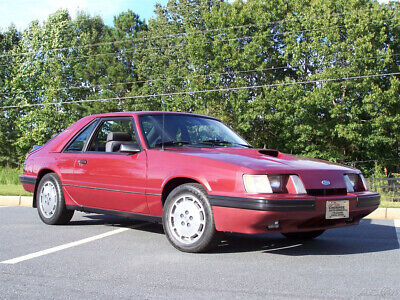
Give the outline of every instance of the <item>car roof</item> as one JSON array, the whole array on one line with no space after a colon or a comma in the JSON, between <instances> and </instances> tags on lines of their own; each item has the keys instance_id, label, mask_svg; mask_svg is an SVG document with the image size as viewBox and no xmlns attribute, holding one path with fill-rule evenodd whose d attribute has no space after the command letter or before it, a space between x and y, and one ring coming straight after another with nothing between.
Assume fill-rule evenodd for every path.
<instances>
[{"instance_id":1,"label":"car roof","mask_svg":"<svg viewBox=\"0 0 400 300\"><path fill-rule=\"evenodd\" d=\"M213 119L218 120L218 119L213 117L204 115L191 113L182 112L178 112L158 111L130 111L128 112L116 112L97 114L90 116L93 117L116 117L121 116L146 115L163 114L180 115L184 115L201 117Z\"/></svg>"}]
</instances>

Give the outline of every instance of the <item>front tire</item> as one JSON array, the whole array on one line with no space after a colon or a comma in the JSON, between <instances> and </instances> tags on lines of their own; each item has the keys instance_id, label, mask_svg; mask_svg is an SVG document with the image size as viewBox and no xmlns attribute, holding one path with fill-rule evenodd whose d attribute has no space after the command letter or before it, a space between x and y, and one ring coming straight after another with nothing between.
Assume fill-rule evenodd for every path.
<instances>
[{"instance_id":1,"label":"front tire","mask_svg":"<svg viewBox=\"0 0 400 300\"><path fill-rule=\"evenodd\" d=\"M36 199L38 213L42 221L47 224L52 225L63 225L68 223L72 218L75 210L67 210L65 204L64 197L62 189L61 181L55 173L51 173L44 175L40 182L37 190Z\"/></svg>"},{"instance_id":2,"label":"front tire","mask_svg":"<svg viewBox=\"0 0 400 300\"><path fill-rule=\"evenodd\" d=\"M163 227L168 240L174 247L181 251L194 253L205 252L216 246L219 241L219 235L215 228L214 220L211 206L208 200L206 191L200 184L188 183L177 187L169 194L165 202L163 210Z\"/></svg>"},{"instance_id":3,"label":"front tire","mask_svg":"<svg viewBox=\"0 0 400 300\"><path fill-rule=\"evenodd\" d=\"M317 231L300 232L282 233L285 237L289 239L302 240L310 240L315 238L323 234L325 230L315 230Z\"/></svg>"}]
</instances>

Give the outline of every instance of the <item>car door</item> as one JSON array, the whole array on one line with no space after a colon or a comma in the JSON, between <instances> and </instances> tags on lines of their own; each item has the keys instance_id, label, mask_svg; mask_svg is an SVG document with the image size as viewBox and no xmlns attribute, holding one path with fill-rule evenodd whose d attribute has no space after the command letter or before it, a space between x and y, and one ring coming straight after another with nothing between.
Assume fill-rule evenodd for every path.
<instances>
[{"instance_id":1,"label":"car door","mask_svg":"<svg viewBox=\"0 0 400 300\"><path fill-rule=\"evenodd\" d=\"M74 175L74 166L77 159L81 154L93 131L96 127L98 123L98 119L95 119L82 128L76 135L67 145L63 151L58 155L55 156L55 163L59 172L60 177L62 181L64 193L67 199L71 199L74 206L79 204L70 197L71 187L75 185L79 185Z\"/></svg>"},{"instance_id":2,"label":"car door","mask_svg":"<svg viewBox=\"0 0 400 300\"><path fill-rule=\"evenodd\" d=\"M96 129L93 133L83 152L75 154L74 169L74 184L68 185L68 190L71 197L82 206L107 210L112 210L136 213L148 213L145 190L146 190L146 151L141 151L134 154L128 154L119 152L120 144L133 144L140 148L136 132L134 121L132 117L117 117L113 118L104 118L99 121ZM122 141L107 141L110 136L115 138L123 136ZM107 143L111 144L115 147L106 150ZM130 135L130 140L126 137Z\"/></svg>"}]
</instances>

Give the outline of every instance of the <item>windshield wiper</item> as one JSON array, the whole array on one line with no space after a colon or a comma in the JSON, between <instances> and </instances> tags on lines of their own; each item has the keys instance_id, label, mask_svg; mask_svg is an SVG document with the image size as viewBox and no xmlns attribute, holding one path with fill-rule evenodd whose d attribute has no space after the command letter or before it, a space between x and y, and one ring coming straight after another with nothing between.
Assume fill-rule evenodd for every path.
<instances>
[{"instance_id":1,"label":"windshield wiper","mask_svg":"<svg viewBox=\"0 0 400 300\"><path fill-rule=\"evenodd\" d=\"M249 148L254 148L250 145L244 144L232 142L216 139L214 140L206 140L201 142L200 144L210 144L214 146L215 145L238 145Z\"/></svg>"},{"instance_id":2,"label":"windshield wiper","mask_svg":"<svg viewBox=\"0 0 400 300\"><path fill-rule=\"evenodd\" d=\"M204 144L219 145L231 145L232 143L227 141L216 139L212 140L205 140L201 142L200 143L200 144Z\"/></svg>"},{"instance_id":3,"label":"windshield wiper","mask_svg":"<svg viewBox=\"0 0 400 300\"><path fill-rule=\"evenodd\" d=\"M233 144L242 146L248 148L254 148L254 147L248 144L234 143Z\"/></svg>"},{"instance_id":4,"label":"windshield wiper","mask_svg":"<svg viewBox=\"0 0 400 300\"><path fill-rule=\"evenodd\" d=\"M180 146L190 144L188 141L171 141L173 140L169 141L161 142L155 144L155 147L164 146L164 147L167 146L167 147L170 146Z\"/></svg>"}]
</instances>

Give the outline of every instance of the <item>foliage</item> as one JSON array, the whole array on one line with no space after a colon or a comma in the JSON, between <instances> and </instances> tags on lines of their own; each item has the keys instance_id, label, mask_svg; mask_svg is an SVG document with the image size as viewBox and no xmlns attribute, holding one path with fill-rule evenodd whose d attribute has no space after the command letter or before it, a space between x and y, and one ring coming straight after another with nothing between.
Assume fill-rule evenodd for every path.
<instances>
[{"instance_id":1,"label":"foliage","mask_svg":"<svg viewBox=\"0 0 400 300\"><path fill-rule=\"evenodd\" d=\"M165 7L159 5L155 7L156 16L146 23L132 11L124 12L114 18L114 26L106 26L100 18L81 14L73 21L65 10L58 11L42 24L35 21L21 33L12 27L0 34L0 106L52 103L52 105L8 109L0 112L0 164L20 165L25 155L34 144L42 144L53 135L85 115L111 111L142 110L174 110L208 114L219 118L230 125L255 146L273 148L284 152L317 157L339 162L373 160L378 162L360 166L369 175L378 172L389 174L398 170L398 165L387 162L399 156L400 124L400 76L383 76L346 80L342 78L399 72L400 42L399 3L382 4L372 0L317 0L269 1L255 0L226 2L219 0L170 0ZM73 101L111 98L115 100L78 103L67 103ZM229 89L247 86L266 86L261 88ZM171 93L176 95L147 97L153 95ZM305 81L312 83L292 84Z\"/></svg>"},{"instance_id":2,"label":"foliage","mask_svg":"<svg viewBox=\"0 0 400 300\"><path fill-rule=\"evenodd\" d=\"M20 176L22 172L21 170L7 167L3 167L2 169L0 166L0 185L15 185L19 184L19 176Z\"/></svg>"}]
</instances>

